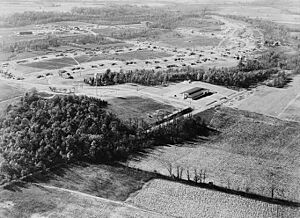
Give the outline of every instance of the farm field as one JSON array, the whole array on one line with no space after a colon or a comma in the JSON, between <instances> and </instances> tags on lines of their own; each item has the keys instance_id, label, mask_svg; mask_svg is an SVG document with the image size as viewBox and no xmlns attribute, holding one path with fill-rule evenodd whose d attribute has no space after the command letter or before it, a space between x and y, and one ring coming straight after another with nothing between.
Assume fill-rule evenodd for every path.
<instances>
[{"instance_id":1,"label":"farm field","mask_svg":"<svg viewBox=\"0 0 300 218\"><path fill-rule=\"evenodd\" d=\"M150 98L145 98L134 96L127 97L119 97L108 100L109 104L108 109L119 116L122 119L127 121L130 119L134 120L137 119L139 120L142 119L147 123L153 123L164 116L172 113L175 109L173 106L161 103L154 100Z\"/></svg>"},{"instance_id":2,"label":"farm field","mask_svg":"<svg viewBox=\"0 0 300 218\"><path fill-rule=\"evenodd\" d=\"M290 2L295 0L233 0L225 3L220 0L185 1L173 0L164 1L150 0L143 2L123 0L84 0L45 2L22 0L7 0L0 4L5 11L0 21L0 119L6 119L1 126L0 145L0 218L109 217L153 218L157 217L234 218L300 218L300 77L294 70L299 62L297 56L300 33L300 14ZM31 95L19 110L7 112L7 107L19 101L26 90L36 90L41 97L52 99L48 103ZM241 19L223 15L234 15L262 19L259 25L248 23ZM293 38L289 40L284 28L279 28L265 20L285 25L288 33L292 33ZM44 171L16 182L14 179L39 170ZM30 12L5 18L5 14L30 10ZM169 119L178 116L189 119L178 122ZM194 123L199 123L204 134L200 134ZM135 125L148 130L143 133L135 129ZM284 88L273 88L262 85L279 86L286 83ZM298 205L298 208L283 206L289 204ZM183 143L166 144L166 141L179 142ZM199 115L207 125L202 125ZM69 13L46 13L52 11ZM108 105L95 99L107 101ZM156 125L160 119L164 123Z\"/></svg>"},{"instance_id":3,"label":"farm field","mask_svg":"<svg viewBox=\"0 0 300 218\"><path fill-rule=\"evenodd\" d=\"M133 169L126 168L121 166L113 166L98 164L78 163L80 164L74 164L59 169L55 169L48 173L36 175L28 181L35 182L41 184L53 186L70 190L77 191L95 196L118 201L125 201L130 194L142 188L144 184L154 177L149 172L138 172Z\"/></svg>"},{"instance_id":4,"label":"farm field","mask_svg":"<svg viewBox=\"0 0 300 218\"><path fill-rule=\"evenodd\" d=\"M169 176L168 167L171 165L175 174L176 167L180 167L184 169L183 178L187 178L186 173L186 169L190 170L193 176L194 171L206 170L206 182L212 182L218 186L227 187L236 190L242 190L266 196L271 196L270 188L275 186L275 190L274 196L280 198L299 201L300 197L300 179L299 169L300 165L300 151L298 146L300 138L300 125L296 123L288 122L250 112L239 111L234 109L226 108L221 108L204 112L203 116L212 128L217 129L220 133L212 136L206 140L200 139L196 141L182 144L158 147L153 151L149 151L148 155L142 158L128 162L129 166L148 171L156 171Z\"/></svg>"},{"instance_id":5,"label":"farm field","mask_svg":"<svg viewBox=\"0 0 300 218\"><path fill-rule=\"evenodd\" d=\"M145 185L143 189L131 196L126 202L133 204L139 207L158 212L166 216L183 217L219 218L229 217L230 218L241 218L239 217L248 218L264 218L266 217L271 218L275 217L288 218L294 218L299 217L300 214L298 209L269 204L264 202L257 201L223 193L190 186L174 182L157 179L154 179Z\"/></svg>"},{"instance_id":6,"label":"farm field","mask_svg":"<svg viewBox=\"0 0 300 218\"><path fill-rule=\"evenodd\" d=\"M84 218L101 217L162 217L160 214L142 209L117 201L113 201L96 197L78 192L61 189L54 187L44 186L32 184L24 185L26 184L18 184L20 185L10 186L5 189L1 188L0 191L0 217L10 218L29 217L59 217L63 218L72 217Z\"/></svg>"}]
</instances>

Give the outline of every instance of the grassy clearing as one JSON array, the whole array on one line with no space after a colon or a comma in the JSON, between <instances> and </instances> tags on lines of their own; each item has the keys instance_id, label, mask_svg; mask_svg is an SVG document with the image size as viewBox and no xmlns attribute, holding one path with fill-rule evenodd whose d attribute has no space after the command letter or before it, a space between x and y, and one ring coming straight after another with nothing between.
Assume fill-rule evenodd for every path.
<instances>
[{"instance_id":1,"label":"grassy clearing","mask_svg":"<svg viewBox=\"0 0 300 218\"><path fill-rule=\"evenodd\" d=\"M19 88L9 85L4 81L0 81L0 102L3 101L19 96L23 93L22 92Z\"/></svg>"},{"instance_id":2,"label":"grassy clearing","mask_svg":"<svg viewBox=\"0 0 300 218\"><path fill-rule=\"evenodd\" d=\"M150 123L156 122L158 118L164 114L166 115L171 113L175 108L172 106L157 102L150 98L144 98L133 96L129 97L122 97L114 98L108 101L109 103L108 109L119 116L120 118L124 120L135 119L143 119L145 122Z\"/></svg>"},{"instance_id":3,"label":"grassy clearing","mask_svg":"<svg viewBox=\"0 0 300 218\"><path fill-rule=\"evenodd\" d=\"M44 184L67 189L81 192L96 196L105 198L113 200L123 201L127 199L130 194L142 188L143 185L153 177L153 176L146 172L142 172L134 170L120 166L98 165L89 164L85 163L80 163L82 164L68 166L67 168L56 169L49 173L45 174L37 175L29 181L38 182Z\"/></svg>"},{"instance_id":4,"label":"grassy clearing","mask_svg":"<svg viewBox=\"0 0 300 218\"><path fill-rule=\"evenodd\" d=\"M70 67L71 66L76 65L76 63L73 59L69 58L62 58L60 59L55 59L44 61L34 62L26 64L23 65L27 67L28 67L44 69L50 70L54 69L58 69L66 67Z\"/></svg>"},{"instance_id":5,"label":"grassy clearing","mask_svg":"<svg viewBox=\"0 0 300 218\"><path fill-rule=\"evenodd\" d=\"M135 195L128 199L127 202L146 209L159 212L166 215L180 217L224 218L225 217L237 218L241 217L246 218L271 217L294 218L299 217L300 214L298 209L291 208L269 204L264 202L243 198L239 196L229 195L225 193L218 192L190 186L174 182L157 179L151 181L140 191Z\"/></svg>"},{"instance_id":6,"label":"grassy clearing","mask_svg":"<svg viewBox=\"0 0 300 218\"><path fill-rule=\"evenodd\" d=\"M300 191L299 193L300 181L299 176L300 158L299 139L300 125L295 123L287 122L249 112L245 112L226 108L219 108L221 109L209 111L214 115L207 116L208 111L204 116L211 117L211 120L205 120L213 127L219 130L220 134L213 136L207 141L197 141L184 144L158 148L140 161L130 161L129 166L151 171L155 170L169 176L168 167L171 163L174 174L178 165L184 169L183 178L187 178L185 170L189 169L193 177L195 170L206 170L206 182L212 182L217 185L230 188L236 190L240 190L271 197L272 195L272 188L274 188L274 197L295 201L299 201Z\"/></svg>"},{"instance_id":7,"label":"grassy clearing","mask_svg":"<svg viewBox=\"0 0 300 218\"><path fill-rule=\"evenodd\" d=\"M212 18L205 18L207 19L199 18L189 18L182 20L179 26L182 27L189 27L196 28L202 31L203 32L212 32L221 31L221 26L222 28L223 23L219 21Z\"/></svg>"},{"instance_id":8,"label":"grassy clearing","mask_svg":"<svg viewBox=\"0 0 300 218\"><path fill-rule=\"evenodd\" d=\"M300 120L300 116L296 116L297 114L292 113L293 117L288 116L290 111L286 110L290 103L292 103L291 107L293 106L293 102L297 97L299 93L300 83L300 76L293 77L293 82L289 83L287 87L283 89L279 89L270 87L262 86L258 87L254 94L248 98L242 101L238 106L239 109L244 110L260 113L273 116L278 116L281 118L287 118L295 120Z\"/></svg>"},{"instance_id":9,"label":"grassy clearing","mask_svg":"<svg viewBox=\"0 0 300 218\"><path fill-rule=\"evenodd\" d=\"M207 46L217 46L221 40L215 37L199 36L185 36L179 35L173 32L171 33L164 34L159 37L158 41L164 44L179 48L191 48Z\"/></svg>"},{"instance_id":10,"label":"grassy clearing","mask_svg":"<svg viewBox=\"0 0 300 218\"><path fill-rule=\"evenodd\" d=\"M62 217L60 218L69 217L87 218L98 217L162 217L151 212L128 206L119 202L113 202L103 199L95 198L91 196L83 195L80 193L71 193L68 191L34 185L26 185L20 184L18 185L11 186L6 189L0 189L0 217L11 218L49 217Z\"/></svg>"}]
</instances>

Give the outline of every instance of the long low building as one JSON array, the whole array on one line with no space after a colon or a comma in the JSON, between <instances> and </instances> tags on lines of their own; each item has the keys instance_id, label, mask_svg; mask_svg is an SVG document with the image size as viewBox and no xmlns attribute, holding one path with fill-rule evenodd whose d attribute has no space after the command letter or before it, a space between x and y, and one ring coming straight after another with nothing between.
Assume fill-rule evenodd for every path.
<instances>
[{"instance_id":1,"label":"long low building","mask_svg":"<svg viewBox=\"0 0 300 218\"><path fill-rule=\"evenodd\" d=\"M193 87L195 88L192 88L181 93L182 94L184 99L191 98L194 100L196 100L200 98L205 96L213 94L210 91L210 90L203 88L197 87Z\"/></svg>"}]
</instances>

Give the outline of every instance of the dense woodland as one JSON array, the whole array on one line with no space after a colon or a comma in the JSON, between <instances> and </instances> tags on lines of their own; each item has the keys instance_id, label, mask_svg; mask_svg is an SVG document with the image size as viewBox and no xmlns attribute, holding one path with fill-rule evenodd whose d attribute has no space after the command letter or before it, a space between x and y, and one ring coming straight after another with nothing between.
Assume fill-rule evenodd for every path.
<instances>
[{"instance_id":1,"label":"dense woodland","mask_svg":"<svg viewBox=\"0 0 300 218\"><path fill-rule=\"evenodd\" d=\"M207 134L207 129L201 119L193 117L178 119L165 125L154 128L147 132L148 126L141 121L122 121L113 114L106 111L107 102L95 98L91 98L84 96L55 96L49 99L45 99L41 97L34 91L25 95L17 105L11 106L7 109L7 115L0 122L0 153L5 161L1 161L0 170L0 180L7 180L27 175L38 170L43 170L61 163L66 163L75 161L110 162L117 160L125 159L130 155L145 148L151 147L165 143L175 143L201 135Z\"/></svg>"},{"instance_id":2,"label":"dense woodland","mask_svg":"<svg viewBox=\"0 0 300 218\"><path fill-rule=\"evenodd\" d=\"M84 80L84 82L93 86L101 86L128 83L135 83L145 85L157 85L166 84L170 82L178 82L186 80L197 81L201 81L223 86L247 88L258 83L270 79L267 84L268 86L282 87L289 81L283 69L286 68L286 60L283 60L278 53L271 52L262 55L261 57L255 60L241 60L237 67L225 68L211 68L207 70L188 67L156 71L152 70L138 69L125 72L121 70L118 72L112 72L109 68L106 72Z\"/></svg>"}]
</instances>

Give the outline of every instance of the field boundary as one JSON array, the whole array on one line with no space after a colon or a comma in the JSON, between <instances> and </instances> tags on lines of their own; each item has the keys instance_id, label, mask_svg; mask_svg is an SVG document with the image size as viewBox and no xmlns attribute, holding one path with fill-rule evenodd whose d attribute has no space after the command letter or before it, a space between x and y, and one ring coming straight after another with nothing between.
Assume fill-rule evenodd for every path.
<instances>
[{"instance_id":1,"label":"field boundary","mask_svg":"<svg viewBox=\"0 0 300 218\"><path fill-rule=\"evenodd\" d=\"M275 198L270 197L257 194L228 188L215 185L211 182L207 183L201 182L195 182L191 180L187 180L173 176L168 176L155 172L146 171L132 167L127 166L121 163L107 164L111 166L121 167L135 171L143 173L149 173L152 177L148 182L154 179L160 179L173 182L178 182L178 183L191 186L220 192L232 195L235 195L250 199L278 205L296 208L300 208L300 202L297 202L283 199ZM18 179L12 180L1 185L0 184L0 188L5 189L5 188L13 185L18 182L25 183L27 179L30 181L30 178L40 173L47 172L51 171L51 170L62 166L66 166L66 163L62 163L50 168L45 170L41 170L34 173L31 173ZM83 162L74 162L78 164ZM31 183L34 184L36 183Z\"/></svg>"},{"instance_id":2,"label":"field boundary","mask_svg":"<svg viewBox=\"0 0 300 218\"><path fill-rule=\"evenodd\" d=\"M153 172L147 171L151 174L153 174L153 178L150 181L153 179L160 179L169 181L176 182L186 185L197 187L214 191L218 191L224 193L232 195L235 195L254 200L266 202L267 203L279 205L291 207L300 207L300 202L296 202L277 198L273 198L253 193L241 191L215 185L212 183L195 182L191 180L187 180L178 178L174 176L172 176L172 177L161 174L157 172ZM127 166L121 164L123 167L142 172L146 172L143 170ZM119 164L116 165L119 166Z\"/></svg>"}]
</instances>

